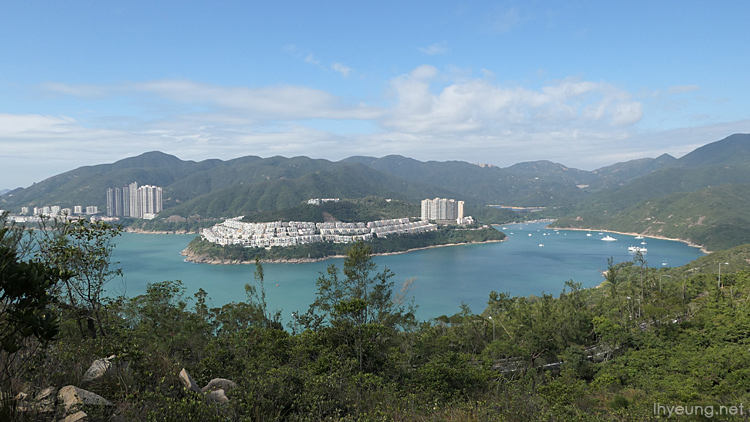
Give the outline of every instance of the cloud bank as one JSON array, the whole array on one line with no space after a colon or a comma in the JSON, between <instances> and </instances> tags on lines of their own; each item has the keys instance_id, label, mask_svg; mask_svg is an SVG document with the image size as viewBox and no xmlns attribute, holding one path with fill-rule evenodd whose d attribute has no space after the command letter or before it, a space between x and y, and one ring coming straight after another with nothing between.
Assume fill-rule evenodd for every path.
<instances>
[{"instance_id":1,"label":"cloud bank","mask_svg":"<svg viewBox=\"0 0 750 422\"><path fill-rule=\"evenodd\" d=\"M244 155L304 155L335 160L353 155L374 155L401 154L423 159L480 161L506 165L542 158L589 169L627 159L644 157L644 148L632 149L638 134L636 126L644 117L644 100L612 84L573 77L548 82L533 88L496 82L489 71L476 76L460 71L443 71L424 64L391 79L380 98L369 101L349 100L331 92L303 86L288 85L257 87L225 86L178 79L166 79L105 85L73 85L57 82L44 84L41 89L60 98L72 98L97 104L125 99L144 108L141 112L117 116L104 115L56 116L29 114L0 114L1 166L33 159L55 162L72 161L65 169L47 166L57 173L81 165L107 162L156 149L187 159L232 158ZM652 96L678 95L698 90L695 86L672 87ZM330 68L347 78L355 70L336 62ZM702 144L716 139L701 139Z\"/></svg>"}]
</instances>

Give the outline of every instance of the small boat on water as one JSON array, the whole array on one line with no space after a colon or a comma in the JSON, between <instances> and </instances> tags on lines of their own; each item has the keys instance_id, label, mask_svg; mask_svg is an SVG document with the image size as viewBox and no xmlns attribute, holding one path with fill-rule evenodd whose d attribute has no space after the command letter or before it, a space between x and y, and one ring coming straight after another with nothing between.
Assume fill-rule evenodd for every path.
<instances>
[{"instance_id":1,"label":"small boat on water","mask_svg":"<svg viewBox=\"0 0 750 422\"><path fill-rule=\"evenodd\" d=\"M635 239L643 239L645 238L641 235L637 235L636 237L635 235Z\"/></svg>"},{"instance_id":2,"label":"small boat on water","mask_svg":"<svg viewBox=\"0 0 750 422\"><path fill-rule=\"evenodd\" d=\"M635 253L636 252L647 253L647 248L634 246L630 246L629 248L628 246L628 252L631 252Z\"/></svg>"},{"instance_id":3,"label":"small boat on water","mask_svg":"<svg viewBox=\"0 0 750 422\"><path fill-rule=\"evenodd\" d=\"M600 239L603 241L607 241L609 242L613 241L617 241L617 239L608 235Z\"/></svg>"},{"instance_id":4,"label":"small boat on water","mask_svg":"<svg viewBox=\"0 0 750 422\"><path fill-rule=\"evenodd\" d=\"M647 242L643 241L642 240L641 245L645 245L646 243Z\"/></svg>"},{"instance_id":5,"label":"small boat on water","mask_svg":"<svg viewBox=\"0 0 750 422\"><path fill-rule=\"evenodd\" d=\"M544 244L540 243L539 246L540 247L544 247Z\"/></svg>"}]
</instances>

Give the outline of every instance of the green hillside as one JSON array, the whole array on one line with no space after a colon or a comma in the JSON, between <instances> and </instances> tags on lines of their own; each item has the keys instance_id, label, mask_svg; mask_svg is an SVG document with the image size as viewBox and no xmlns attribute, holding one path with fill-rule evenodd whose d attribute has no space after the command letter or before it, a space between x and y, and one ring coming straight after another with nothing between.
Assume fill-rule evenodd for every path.
<instances>
[{"instance_id":1,"label":"green hillside","mask_svg":"<svg viewBox=\"0 0 750 422\"><path fill-rule=\"evenodd\" d=\"M317 205L303 204L295 207L279 210L267 210L245 215L242 221L251 222L296 221L323 222L332 220L346 222L361 222L408 217L418 217L420 213L420 206L413 203L397 200L388 200L371 196L366 198L342 200L338 202L328 202Z\"/></svg>"},{"instance_id":2,"label":"green hillside","mask_svg":"<svg viewBox=\"0 0 750 422\"><path fill-rule=\"evenodd\" d=\"M655 236L683 239L702 246L709 250L721 250L750 242L750 184L723 185L706 188L695 192L674 194L659 198L642 201L620 212L595 215L571 215L557 220L552 226L556 227L595 228L626 232L635 232Z\"/></svg>"},{"instance_id":3,"label":"green hillside","mask_svg":"<svg viewBox=\"0 0 750 422\"><path fill-rule=\"evenodd\" d=\"M638 178L651 173L674 163L677 159L668 154L663 154L655 159L649 158L638 159L620 163L598 169L592 172L597 176L585 190L594 192L610 188L616 188L625 185Z\"/></svg>"},{"instance_id":4,"label":"green hillside","mask_svg":"<svg viewBox=\"0 0 750 422\"><path fill-rule=\"evenodd\" d=\"M164 209L161 216L219 218L297 208L309 198L337 197L344 199L356 199L371 196L400 200L416 204L423 198L447 197L466 201L467 214L489 222L507 221L509 216L482 207L487 204L547 207L546 214L577 225L606 228L614 216L644 202L727 184L745 184L750 178L750 134L737 134L701 147L679 159L666 155L616 164L593 171L583 171L548 161L536 161L517 164L507 168L483 167L460 161L424 162L396 155L381 158L353 157L338 162L304 157L278 157L264 158L249 156L228 160L184 161L165 153L151 152L110 164L82 167L0 196L0 208L18 212L21 206L59 205L66 208L75 205L96 205L103 211L106 207L105 189L132 183L157 185L163 187ZM743 238L742 231L733 229L735 223L729 214L712 230L734 234L721 236L737 238L718 245L732 245ZM631 231L643 230L623 215L618 227ZM713 245L706 235L690 232L690 236ZM666 235L676 230L671 227L650 227Z\"/></svg>"},{"instance_id":5,"label":"green hillside","mask_svg":"<svg viewBox=\"0 0 750 422\"><path fill-rule=\"evenodd\" d=\"M515 171L494 167L481 167L465 162L456 161L438 162L433 161L423 162L396 155L392 155L381 158L365 157L352 157L344 161L361 163L378 170L401 178L442 187L450 191L462 193L460 198L470 202L485 204L498 204L522 206L545 206L555 204L568 204L583 198L587 195L576 186L589 178L586 173L557 164L546 162L552 165L534 169L534 165L519 165Z\"/></svg>"},{"instance_id":6,"label":"green hillside","mask_svg":"<svg viewBox=\"0 0 750 422\"><path fill-rule=\"evenodd\" d=\"M159 152L149 152L136 157L132 157L109 164L83 167L51 177L24 189L18 189L0 197L0 206L9 209L30 206L59 205L63 207L71 207L75 205L96 205L101 209L106 208L106 188L124 186L135 181L140 185L168 186L192 174L206 171L220 164L221 160L208 160L200 162L183 161L173 156ZM165 206L169 205L172 200L167 191L164 196Z\"/></svg>"},{"instance_id":7,"label":"green hillside","mask_svg":"<svg viewBox=\"0 0 750 422\"><path fill-rule=\"evenodd\" d=\"M358 164L336 165L333 169L306 174L296 179L283 178L262 183L236 184L214 192L203 195L165 211L164 214L177 215L185 217L196 214L206 217L229 217L252 214L259 211L270 210L281 210L294 207L311 198L362 198L368 196L377 196L383 198L390 198L414 202L423 197L447 196L452 194L444 189L421 185L396 178Z\"/></svg>"},{"instance_id":8,"label":"green hillside","mask_svg":"<svg viewBox=\"0 0 750 422\"><path fill-rule=\"evenodd\" d=\"M662 168L640 177L621 187L600 191L571 207L556 210L558 220L553 226L562 227L593 228L640 233L684 239L703 246L710 250L719 250L750 242L748 205L750 172L750 134L737 134L699 148Z\"/></svg>"}]
</instances>

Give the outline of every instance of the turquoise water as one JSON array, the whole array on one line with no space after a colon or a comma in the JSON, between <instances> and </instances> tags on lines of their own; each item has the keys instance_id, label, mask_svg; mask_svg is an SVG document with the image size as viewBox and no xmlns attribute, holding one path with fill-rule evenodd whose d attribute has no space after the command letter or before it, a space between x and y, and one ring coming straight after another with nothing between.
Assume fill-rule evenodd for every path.
<instances>
[{"instance_id":1,"label":"turquoise water","mask_svg":"<svg viewBox=\"0 0 750 422\"><path fill-rule=\"evenodd\" d=\"M492 290L518 295L560 294L567 280L579 281L585 287L592 287L604 281L601 272L606 269L608 257L613 257L618 262L633 260L633 254L626 251L629 245L649 248L644 256L650 267L661 267L663 263L673 266L681 266L703 255L699 250L679 242L647 238L645 246L631 236L592 231L590 238L584 231L558 231L546 229L544 223L506 225L498 228L508 235L507 242L437 248L396 255L374 257L379 268L386 266L395 273L394 281L398 289L405 279L415 278L412 293L419 308L417 317L424 319L458 312L463 301L475 312L481 312L486 306L489 294ZM180 279L191 297L200 287L207 291L211 307L245 300L244 284L253 281L254 265L211 265L185 262L180 253L196 235L154 235L125 233L117 242L113 259L120 262L125 276L106 285L110 294L138 295L145 292L146 283ZM264 264L267 299L270 309L280 309L285 320L295 311L305 311L314 298L316 277L331 264L342 266L342 259L332 259L322 262L302 264ZM618 242L604 242L599 239L608 234L616 238Z\"/></svg>"}]
</instances>

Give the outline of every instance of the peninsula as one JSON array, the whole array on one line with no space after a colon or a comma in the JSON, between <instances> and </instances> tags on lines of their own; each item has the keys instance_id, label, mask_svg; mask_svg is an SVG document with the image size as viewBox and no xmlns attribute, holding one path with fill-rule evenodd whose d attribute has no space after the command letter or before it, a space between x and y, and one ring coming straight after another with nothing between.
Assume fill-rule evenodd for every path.
<instances>
[{"instance_id":1,"label":"peninsula","mask_svg":"<svg viewBox=\"0 0 750 422\"><path fill-rule=\"evenodd\" d=\"M213 264L240 264L253 263L257 257L262 262L275 262L296 263L313 262L343 256L352 243L337 243L331 240L283 246L258 247L239 244L229 244L223 245L206 240L202 235L192 240L182 254L186 257L186 261ZM435 247L480 243L499 242L506 239L506 234L490 226L483 225L462 227L446 226L411 234L403 233L372 237L366 240L356 239L352 241L365 241L372 246L373 255L383 255L401 253Z\"/></svg>"}]
</instances>

